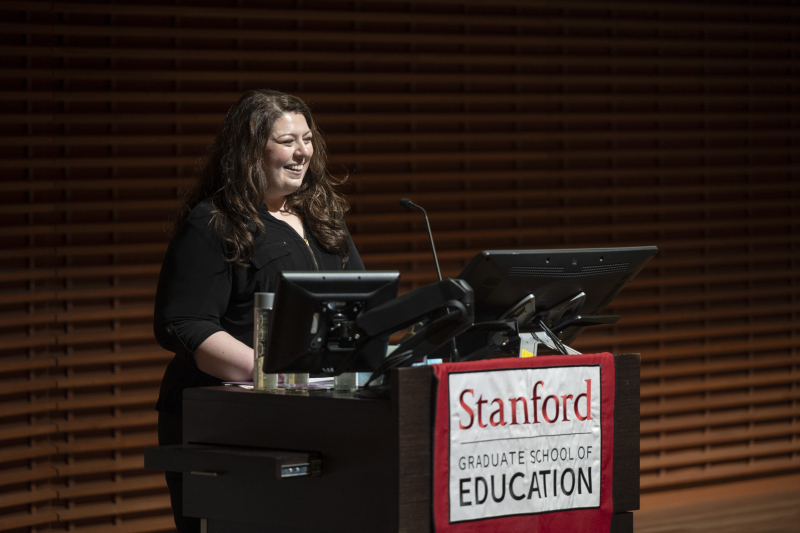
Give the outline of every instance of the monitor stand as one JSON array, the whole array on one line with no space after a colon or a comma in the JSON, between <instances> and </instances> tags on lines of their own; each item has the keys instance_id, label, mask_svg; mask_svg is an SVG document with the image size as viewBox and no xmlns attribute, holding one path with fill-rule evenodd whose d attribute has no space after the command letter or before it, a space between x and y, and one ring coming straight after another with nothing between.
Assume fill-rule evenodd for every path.
<instances>
[{"instance_id":1,"label":"monitor stand","mask_svg":"<svg viewBox=\"0 0 800 533\"><path fill-rule=\"evenodd\" d=\"M529 294L507 310L495 321L476 323L469 331L495 331L490 335L486 345L462 358L462 361L481 359L495 352L499 346L518 353L520 357L537 357L539 345L543 345L557 353L566 352L565 355L581 355L578 351L558 341L557 334L568 327L586 327L595 325L616 323L621 317L620 315L577 315L586 298L585 293L581 292L548 309L537 313L535 309L535 295ZM552 335L548 334L545 329L549 329Z\"/></svg>"}]
</instances>

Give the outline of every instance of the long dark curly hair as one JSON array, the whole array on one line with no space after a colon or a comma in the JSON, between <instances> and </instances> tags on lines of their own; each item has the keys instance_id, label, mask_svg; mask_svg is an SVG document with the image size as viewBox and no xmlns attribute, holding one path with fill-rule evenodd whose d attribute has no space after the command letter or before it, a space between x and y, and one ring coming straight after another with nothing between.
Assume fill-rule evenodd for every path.
<instances>
[{"instance_id":1,"label":"long dark curly hair","mask_svg":"<svg viewBox=\"0 0 800 533\"><path fill-rule=\"evenodd\" d=\"M184 190L175 219L174 232L179 230L194 207L204 200L210 200L213 206L211 213L216 233L229 245L229 261L245 267L252 256L257 238L265 230L259 214L268 185L264 167L265 148L275 121L287 113L299 113L305 117L312 133L313 154L302 184L297 190L286 198L285 209L300 216L315 238L326 251L341 255L343 265L349 256L350 242L342 219L349 208L347 201L332 186L339 181L326 170L327 155L325 143L306 104L297 97L276 91L263 89L248 91L230 108L204 161L200 167L195 182Z\"/></svg>"}]
</instances>

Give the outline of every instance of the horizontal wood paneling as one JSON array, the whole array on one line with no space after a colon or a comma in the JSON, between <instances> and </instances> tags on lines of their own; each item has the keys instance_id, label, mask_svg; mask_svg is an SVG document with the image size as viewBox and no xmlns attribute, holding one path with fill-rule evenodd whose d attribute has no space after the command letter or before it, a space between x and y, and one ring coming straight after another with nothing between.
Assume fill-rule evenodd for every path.
<instances>
[{"instance_id":1,"label":"horizontal wood paneling","mask_svg":"<svg viewBox=\"0 0 800 533\"><path fill-rule=\"evenodd\" d=\"M0 7L0 137L0 486L0 531L156 532L173 528L161 474L143 471L141 447L155 443L155 402L160 377L170 356L155 344L150 326L154 293L172 210L228 107L248 88L268 87L295 93L311 103L329 144L331 172L349 179L343 189L353 205L347 222L368 268L400 269L405 291L436 279L422 219L397 207L399 197L410 197L429 211L444 276L454 276L482 249L658 245L661 252L608 309L626 317L616 325L587 331L576 343L577 349L642 353L642 490L650 491L800 471L798 406L800 399L798 225L800 220L798 42L800 10L793 2L677 2L501 0L386 1L266 0L112 2L90 1L4 1Z\"/></svg>"}]
</instances>

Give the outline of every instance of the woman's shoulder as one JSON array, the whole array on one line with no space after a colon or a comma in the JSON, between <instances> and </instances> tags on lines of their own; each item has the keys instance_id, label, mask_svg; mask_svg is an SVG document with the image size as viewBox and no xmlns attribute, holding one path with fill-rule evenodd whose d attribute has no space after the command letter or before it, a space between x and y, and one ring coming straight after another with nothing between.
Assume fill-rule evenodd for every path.
<instances>
[{"instance_id":1,"label":"woman's shoulder","mask_svg":"<svg viewBox=\"0 0 800 533\"><path fill-rule=\"evenodd\" d=\"M214 233L214 221L216 209L210 200L204 200L193 207L182 223L181 231L189 230L190 231L200 231L204 233L209 232Z\"/></svg>"},{"instance_id":2,"label":"woman's shoulder","mask_svg":"<svg viewBox=\"0 0 800 533\"><path fill-rule=\"evenodd\" d=\"M217 234L214 218L215 213L215 209L210 200L204 200L198 204L192 209L174 235L173 240L195 242L198 240L203 241L216 248L221 246L221 240Z\"/></svg>"},{"instance_id":3,"label":"woman's shoulder","mask_svg":"<svg viewBox=\"0 0 800 533\"><path fill-rule=\"evenodd\" d=\"M207 199L200 202L192 208L187 218L187 222L196 220L207 219L211 219L215 212L215 207L211 200Z\"/></svg>"}]
</instances>

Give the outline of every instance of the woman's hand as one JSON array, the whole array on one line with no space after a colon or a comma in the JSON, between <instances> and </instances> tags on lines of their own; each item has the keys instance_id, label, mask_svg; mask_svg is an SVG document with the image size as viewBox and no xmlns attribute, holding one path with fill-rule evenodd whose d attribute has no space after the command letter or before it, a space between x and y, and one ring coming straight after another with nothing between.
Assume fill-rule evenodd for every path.
<instances>
[{"instance_id":1,"label":"woman's hand","mask_svg":"<svg viewBox=\"0 0 800 533\"><path fill-rule=\"evenodd\" d=\"M221 331L213 334L203 341L194 354L195 362L199 370L225 381L249 381L253 380L254 358L254 350L225 332Z\"/></svg>"}]
</instances>

